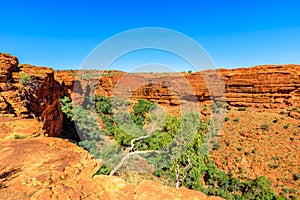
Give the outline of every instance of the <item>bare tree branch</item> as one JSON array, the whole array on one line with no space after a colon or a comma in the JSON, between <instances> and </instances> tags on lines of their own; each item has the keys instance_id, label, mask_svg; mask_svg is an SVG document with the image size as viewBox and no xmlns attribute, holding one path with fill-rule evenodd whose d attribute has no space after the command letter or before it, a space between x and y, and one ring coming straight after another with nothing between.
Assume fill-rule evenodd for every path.
<instances>
[{"instance_id":1,"label":"bare tree branch","mask_svg":"<svg viewBox=\"0 0 300 200\"><path fill-rule=\"evenodd\" d=\"M131 140L131 146L128 150L130 151L128 152L132 152L134 148L135 144L135 142L139 141L140 140L145 139L151 136L151 133L148 134L144 136L140 136L142 137L136 138Z\"/></svg>"},{"instance_id":2,"label":"bare tree branch","mask_svg":"<svg viewBox=\"0 0 300 200\"><path fill-rule=\"evenodd\" d=\"M180 169L178 165L177 164L175 171L176 180L176 184L175 187L178 188L179 188L181 184L180 177Z\"/></svg>"},{"instance_id":3,"label":"bare tree branch","mask_svg":"<svg viewBox=\"0 0 300 200\"><path fill-rule=\"evenodd\" d=\"M156 153L160 153L160 151L152 150L147 150L143 151L135 151L127 153L122 159L117 166L113 169L109 175L111 176L115 174L124 164L126 160L130 158L130 156L142 154L153 153L153 152Z\"/></svg>"},{"instance_id":4,"label":"bare tree branch","mask_svg":"<svg viewBox=\"0 0 300 200\"><path fill-rule=\"evenodd\" d=\"M145 139L149 137L155 132L161 129L159 128L155 128L156 123L155 122L151 124L151 128L149 124L148 128L149 126L150 128L149 130L145 130L149 133L146 135L142 136L138 138L135 138L131 140L131 147L127 150L128 152L122 159L116 167L111 171L110 176L114 175L124 164L126 160L130 158L130 156L141 154L151 153L156 152L154 153L159 153L160 151L153 150L135 151L134 152L135 142ZM144 127L144 129L147 129L147 127Z\"/></svg>"},{"instance_id":5,"label":"bare tree branch","mask_svg":"<svg viewBox=\"0 0 300 200\"><path fill-rule=\"evenodd\" d=\"M181 180L180 175L180 170L181 172L179 165L177 165L175 171L176 183L175 187L178 188L182 185L183 181L186 179L188 170L189 169L191 165L191 161L190 160L189 155L187 155L188 161L188 165L184 167L183 172L186 172L183 174L183 178Z\"/></svg>"}]
</instances>

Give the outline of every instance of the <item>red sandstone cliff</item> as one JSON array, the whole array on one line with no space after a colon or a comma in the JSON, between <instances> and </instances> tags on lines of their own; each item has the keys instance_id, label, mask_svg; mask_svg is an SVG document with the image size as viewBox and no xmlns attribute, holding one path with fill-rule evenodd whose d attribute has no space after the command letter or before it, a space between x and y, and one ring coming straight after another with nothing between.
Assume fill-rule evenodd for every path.
<instances>
[{"instance_id":1,"label":"red sandstone cliff","mask_svg":"<svg viewBox=\"0 0 300 200\"><path fill-rule=\"evenodd\" d=\"M191 101L193 98L200 102L209 101L211 96L211 90L209 91L202 77L212 77L212 85L214 86L213 79L216 74L211 71L198 72L191 74L174 73L170 74L160 73L136 74L111 74L107 73L95 75L95 72L85 71L81 71L79 75L77 71L69 72L71 71L55 71L55 78L71 93L83 94L86 90L86 86L91 86L96 94L108 96L116 95L126 96L134 100L142 98L155 101L161 104L173 106L179 105L180 101ZM257 107L262 108L278 108L295 107L300 105L300 65L267 65L248 68L242 68L230 70L226 69L219 69L218 72L223 81L223 87L226 93L226 102L233 106ZM95 76L89 79L89 74ZM75 84L74 91L72 89ZM215 86L220 88L220 85Z\"/></svg>"},{"instance_id":2,"label":"red sandstone cliff","mask_svg":"<svg viewBox=\"0 0 300 200\"><path fill-rule=\"evenodd\" d=\"M44 132L50 136L57 137L60 135L62 128L62 114L59 101L60 95L60 84L54 80L54 71L49 68L26 65L19 66L17 58L9 55L0 53L0 116L1 124L0 135L4 136L7 134L17 133L18 132L23 123L28 123L28 125L21 130L22 134L26 133L31 134L40 134ZM7 118L11 118L13 120L7 120ZM26 83L21 84L22 80ZM22 119L26 119L23 121L19 121Z\"/></svg>"}]
</instances>

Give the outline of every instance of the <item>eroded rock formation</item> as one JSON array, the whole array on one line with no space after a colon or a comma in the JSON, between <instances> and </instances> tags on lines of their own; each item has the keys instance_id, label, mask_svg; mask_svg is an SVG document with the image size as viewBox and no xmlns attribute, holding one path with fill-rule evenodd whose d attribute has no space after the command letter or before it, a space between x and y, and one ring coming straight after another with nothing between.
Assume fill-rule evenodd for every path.
<instances>
[{"instance_id":1,"label":"eroded rock formation","mask_svg":"<svg viewBox=\"0 0 300 200\"><path fill-rule=\"evenodd\" d=\"M41 134L44 132L50 136L56 137L60 136L62 125L62 113L60 107L59 99L61 95L60 92L60 84L54 80L54 72L51 68L39 67L28 65L19 66L17 58L9 55L0 53L0 112L1 122L0 126L6 125L14 128L19 126L22 122L18 123L18 119L34 119L35 123L27 129L33 133ZM13 119L8 125L3 118L11 118ZM5 129L1 129L0 132L6 131ZM21 133L24 134L25 130Z\"/></svg>"},{"instance_id":2,"label":"eroded rock formation","mask_svg":"<svg viewBox=\"0 0 300 200\"><path fill-rule=\"evenodd\" d=\"M133 100L141 99L142 98L157 102L164 105L175 106L179 105L185 101L194 101L203 102L210 101L212 96L226 102L232 106L243 107L274 108L279 108L296 107L300 105L300 65L268 65L249 68L242 68L230 70L226 69L220 69L216 72L212 71L207 71L192 73L173 73L169 74L161 73L135 74L117 74L101 73L93 78L89 78L88 74L92 75L96 73L84 70L79 76L75 70L71 76L69 71L55 72L56 79L64 85L70 93L84 94L87 86L91 87L93 92L100 95L111 96L115 95L120 96L125 96ZM220 98L217 93L223 90L226 98ZM206 82L209 76L211 89L208 89ZM222 85L213 80L219 78L223 80Z\"/></svg>"}]
</instances>

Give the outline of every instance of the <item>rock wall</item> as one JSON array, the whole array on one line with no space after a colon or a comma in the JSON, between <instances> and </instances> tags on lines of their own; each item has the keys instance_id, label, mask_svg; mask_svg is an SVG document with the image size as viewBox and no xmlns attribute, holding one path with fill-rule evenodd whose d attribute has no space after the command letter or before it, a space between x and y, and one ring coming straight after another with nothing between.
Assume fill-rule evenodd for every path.
<instances>
[{"instance_id":1,"label":"rock wall","mask_svg":"<svg viewBox=\"0 0 300 200\"><path fill-rule=\"evenodd\" d=\"M260 66L249 68L242 68L231 70L220 70L226 84L227 100L232 106L246 106L270 108L300 107L300 65L282 65L274 66L266 65L264 66Z\"/></svg>"},{"instance_id":2,"label":"rock wall","mask_svg":"<svg viewBox=\"0 0 300 200\"><path fill-rule=\"evenodd\" d=\"M70 75L70 71L56 72L55 75L57 80L71 93L76 93L80 96L86 92L87 85L92 92L100 95L111 96L116 95L125 96L133 100L141 99L146 99L157 102L161 104L172 106L178 105L184 101L192 101L205 102L210 101L211 97L225 101L232 106L243 107L276 108L299 107L300 103L300 65L266 65L256 67L235 69L231 70L227 69L220 69L216 72L212 71L207 71L192 73L171 73L125 74L100 73L97 77L94 72L88 71L80 72L80 75L73 71L73 75ZM226 98L219 98L218 91L225 88ZM223 80L222 86L216 82L218 78ZM212 87L208 89L206 82L209 82ZM72 89L75 84L74 91Z\"/></svg>"},{"instance_id":3,"label":"rock wall","mask_svg":"<svg viewBox=\"0 0 300 200\"><path fill-rule=\"evenodd\" d=\"M0 53L0 113L1 127L5 124L3 118L22 119L34 119L31 127L26 131L36 134L46 133L50 136L59 137L62 129L62 114L59 101L61 95L60 92L60 85L54 78L54 72L52 69L43 67L37 67L29 65L25 65L19 66L17 58L9 55ZM13 127L19 126L23 123L18 120L11 120L10 126ZM11 124L14 122L19 122L16 124Z\"/></svg>"}]
</instances>

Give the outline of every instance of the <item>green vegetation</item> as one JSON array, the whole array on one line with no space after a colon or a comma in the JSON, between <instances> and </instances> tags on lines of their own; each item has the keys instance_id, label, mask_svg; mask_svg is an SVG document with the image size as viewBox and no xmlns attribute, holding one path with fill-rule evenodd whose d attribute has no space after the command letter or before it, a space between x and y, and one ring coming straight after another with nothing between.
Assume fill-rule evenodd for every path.
<instances>
[{"instance_id":1,"label":"green vegetation","mask_svg":"<svg viewBox=\"0 0 300 200\"><path fill-rule=\"evenodd\" d=\"M232 120L236 123L240 122L239 121L239 118L235 118Z\"/></svg>"},{"instance_id":2,"label":"green vegetation","mask_svg":"<svg viewBox=\"0 0 300 200\"><path fill-rule=\"evenodd\" d=\"M206 164L206 167L203 174L204 174L203 179L205 184L199 184L197 188L191 188L196 189L204 192L209 195L214 195L223 197L223 198L232 200L235 199L243 200L254 199L271 199L269 200L283 199L283 198L276 196L274 192L270 187L270 182L265 178L261 176L253 180L249 180L245 182L242 182L236 178L231 175L233 174L226 174L225 172L221 171L216 167L212 161L211 161Z\"/></svg>"},{"instance_id":3,"label":"green vegetation","mask_svg":"<svg viewBox=\"0 0 300 200\"><path fill-rule=\"evenodd\" d=\"M292 176L294 181L300 180L300 173L293 173L293 175Z\"/></svg>"},{"instance_id":4,"label":"green vegetation","mask_svg":"<svg viewBox=\"0 0 300 200\"><path fill-rule=\"evenodd\" d=\"M30 135L18 134L14 133L10 135L9 135L4 138L4 140L12 140L25 139L37 137L41 134L37 133L31 134Z\"/></svg>"},{"instance_id":5,"label":"green vegetation","mask_svg":"<svg viewBox=\"0 0 300 200\"><path fill-rule=\"evenodd\" d=\"M96 157L99 157L100 155L99 151L97 147L96 143L100 141L101 143L101 135L103 134L97 123L96 118L92 112L88 109L86 109L82 106L73 106L69 98L70 97L64 97L64 98L60 100L62 108L62 110L66 115L67 117L71 118L71 120L76 122L76 128L81 134L81 140L78 144L86 149L92 154ZM91 105L89 101L89 104L85 105L86 108L89 108Z\"/></svg>"},{"instance_id":6,"label":"green vegetation","mask_svg":"<svg viewBox=\"0 0 300 200\"><path fill-rule=\"evenodd\" d=\"M111 167L107 166L109 165L103 164L99 169L96 174L99 175L103 174L104 175L109 175L110 174L112 170Z\"/></svg>"},{"instance_id":7,"label":"green vegetation","mask_svg":"<svg viewBox=\"0 0 300 200\"><path fill-rule=\"evenodd\" d=\"M268 131L269 130L269 126L266 122L266 124L261 125L261 129Z\"/></svg>"},{"instance_id":8,"label":"green vegetation","mask_svg":"<svg viewBox=\"0 0 300 200\"><path fill-rule=\"evenodd\" d=\"M278 164L268 164L268 167L272 169L276 169L280 167L279 166Z\"/></svg>"},{"instance_id":9,"label":"green vegetation","mask_svg":"<svg viewBox=\"0 0 300 200\"><path fill-rule=\"evenodd\" d=\"M22 85L25 86L29 85L32 79L32 77L30 75L26 74L22 74L20 80L19 80Z\"/></svg>"},{"instance_id":10,"label":"green vegetation","mask_svg":"<svg viewBox=\"0 0 300 200\"><path fill-rule=\"evenodd\" d=\"M24 139L30 136L26 135L18 134L12 134L10 135L5 137L5 140L13 140L20 139Z\"/></svg>"},{"instance_id":11,"label":"green vegetation","mask_svg":"<svg viewBox=\"0 0 300 200\"><path fill-rule=\"evenodd\" d=\"M142 158L147 159L148 163L156 169L152 173L170 185L178 187L184 186L190 189L198 190L210 195L215 195L220 196L226 199L238 199L242 200L251 199L263 199L270 200L283 199L275 195L270 186L270 182L265 178L261 177L243 182L236 178L231 174L227 174L216 167L208 154L210 148L215 149L221 147L214 139L216 127L213 121L202 122L197 113L184 113L178 118L169 115L163 116L156 110L156 104L145 100L140 100L130 107L130 103L119 99L109 99L108 97L94 96L86 99L84 105L74 106L68 97L61 99L62 110L66 115L75 122L77 130L81 132L81 140L78 144L88 150L96 157L103 159L105 162L96 174L108 174L112 175L117 174L126 168L126 161L133 155L137 155ZM101 119L102 123L101 128L98 124L96 119ZM127 164L135 164L134 159ZM101 148L103 144L106 144L105 148ZM253 149L252 153L256 153L256 149ZM242 147L237 149L242 152ZM114 143L108 141L113 139ZM240 169L241 174L244 169ZM143 167L139 165L135 167Z\"/></svg>"},{"instance_id":12,"label":"green vegetation","mask_svg":"<svg viewBox=\"0 0 300 200\"><path fill-rule=\"evenodd\" d=\"M299 113L300 113L300 108L296 107L291 110Z\"/></svg>"},{"instance_id":13,"label":"green vegetation","mask_svg":"<svg viewBox=\"0 0 300 200\"><path fill-rule=\"evenodd\" d=\"M34 95L36 92L36 91L39 87L39 85L35 77L33 76L31 76L27 74L21 74L21 76L19 80L19 81L23 87L27 87L29 89L25 91L26 95L23 97L27 98Z\"/></svg>"},{"instance_id":14,"label":"green vegetation","mask_svg":"<svg viewBox=\"0 0 300 200\"><path fill-rule=\"evenodd\" d=\"M290 123L287 124L282 128L287 129L288 129L290 125Z\"/></svg>"},{"instance_id":15,"label":"green vegetation","mask_svg":"<svg viewBox=\"0 0 300 200\"><path fill-rule=\"evenodd\" d=\"M238 111L246 111L247 107L240 107L239 106Z\"/></svg>"}]
</instances>

